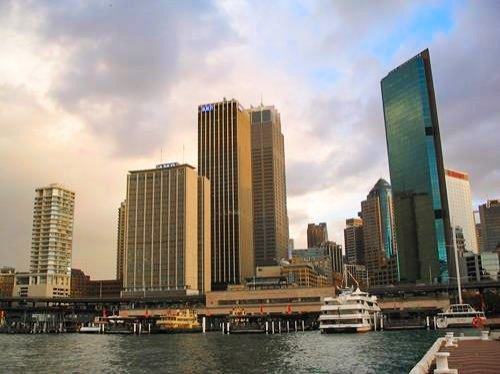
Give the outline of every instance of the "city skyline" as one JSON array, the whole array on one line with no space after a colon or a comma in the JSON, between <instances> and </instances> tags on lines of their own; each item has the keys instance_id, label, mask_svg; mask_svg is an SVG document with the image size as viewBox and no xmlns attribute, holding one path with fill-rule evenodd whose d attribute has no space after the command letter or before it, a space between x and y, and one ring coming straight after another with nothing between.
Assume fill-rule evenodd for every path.
<instances>
[{"instance_id":1,"label":"city skyline","mask_svg":"<svg viewBox=\"0 0 500 374\"><path fill-rule=\"evenodd\" d=\"M498 198L499 166L494 163L500 156L494 137L500 115L496 104L500 83L489 75L495 68L500 46L483 44L498 37L495 21L500 13L498 5L487 8L484 3L437 3L429 6L381 3L376 9L355 9L332 4L319 15L320 4L270 5L269 15L256 3L255 13L269 17L283 14L283 25L258 27L240 14L248 13L248 2L238 8L230 3L205 3L196 10L192 4L173 4L157 9L158 16L133 7L59 6L53 9L42 2L28 9L10 2L0 5L1 29L6 58L0 67L0 106L7 109L0 114L0 156L3 180L0 199L7 212L0 222L4 243L0 249L0 264L27 270L31 237L32 194L36 187L58 181L77 193L72 264L99 278L113 278L116 266L116 210L126 193L122 182L128 171L146 168L162 161L183 161L197 166L196 105L234 97L247 108L261 101L266 105L274 105L281 114L287 161L287 184L290 232L297 248L305 247L307 222L327 222L330 239L343 244L344 219L355 216L367 191L380 176L389 179L379 83L382 76L426 47L431 51L445 167L470 173L474 209L488 199ZM284 41L271 54L262 54L265 33ZM199 21L201 32L188 37L178 31ZM330 29L328 15L349 26L347 31ZM146 26L135 38L135 27L116 28L130 23L137 18ZM162 22L162 17L173 10L179 11L177 22ZM87 43L100 32L109 36L95 45ZM289 21L304 27L302 33L285 27ZM223 70L228 75L215 83L211 77ZM233 35L208 44L211 35ZM363 26L351 26L352 17L364 19ZM370 31L383 25L380 35L369 37ZM478 54L482 55L481 66L471 63ZM154 36L158 27L165 27L158 40ZM295 56L296 46L289 41L296 41L302 52ZM174 44L161 47L167 36ZM317 43L310 42L310 35L319 35ZM127 40L137 41L129 50ZM400 25L403 17L410 26ZM464 70L461 80L453 79ZM374 21L371 12L381 17ZM291 55L296 61L286 62Z\"/></svg>"}]
</instances>

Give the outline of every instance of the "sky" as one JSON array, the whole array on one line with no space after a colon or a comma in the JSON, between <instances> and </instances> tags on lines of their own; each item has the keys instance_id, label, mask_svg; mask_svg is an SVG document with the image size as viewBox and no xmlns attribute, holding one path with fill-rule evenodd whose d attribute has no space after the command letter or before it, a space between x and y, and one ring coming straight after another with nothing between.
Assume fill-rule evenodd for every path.
<instances>
[{"instance_id":1,"label":"sky","mask_svg":"<svg viewBox=\"0 0 500 374\"><path fill-rule=\"evenodd\" d=\"M238 99L243 106L273 105L280 111L285 144L286 168L290 233L296 248L306 247L306 228L308 222L327 222L329 238L343 244L344 219L357 216L361 202L380 177L389 178L380 82L389 71L426 48L430 50L445 166L470 173L474 207L490 198L500 198L500 26L500 1L297 1L293 0L259 1L234 0L222 1L0 1L0 179L0 266L11 265L21 272L29 267L34 189L58 181L76 193L73 253L73 265L96 279L109 279L115 276L118 207L125 196L127 171L153 167L161 161L184 161L197 167L197 105L229 98Z\"/></svg>"}]
</instances>

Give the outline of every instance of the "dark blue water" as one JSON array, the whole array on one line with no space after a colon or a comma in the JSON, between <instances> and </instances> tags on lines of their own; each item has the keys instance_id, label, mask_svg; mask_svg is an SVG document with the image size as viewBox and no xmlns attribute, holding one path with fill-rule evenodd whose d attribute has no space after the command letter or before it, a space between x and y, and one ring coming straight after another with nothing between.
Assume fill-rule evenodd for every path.
<instances>
[{"instance_id":1,"label":"dark blue water","mask_svg":"<svg viewBox=\"0 0 500 374\"><path fill-rule=\"evenodd\" d=\"M445 335L443 331L391 331L354 334L323 335L318 332L312 332L269 335L223 335L219 333L175 335L128 336L64 334L58 335L0 335L0 373L32 372L43 373L147 373L151 372L168 373L407 373L421 358L439 336Z\"/></svg>"}]
</instances>

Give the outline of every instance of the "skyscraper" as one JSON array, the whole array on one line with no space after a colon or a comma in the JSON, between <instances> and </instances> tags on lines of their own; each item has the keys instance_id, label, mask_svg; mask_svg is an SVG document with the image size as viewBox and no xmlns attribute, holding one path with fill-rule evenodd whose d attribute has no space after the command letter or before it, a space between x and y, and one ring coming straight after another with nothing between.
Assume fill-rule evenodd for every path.
<instances>
[{"instance_id":1,"label":"skyscraper","mask_svg":"<svg viewBox=\"0 0 500 374\"><path fill-rule=\"evenodd\" d=\"M328 237L327 226L325 222L317 224L313 224L315 223L308 224L307 233L307 244L308 248L313 248L320 247L324 242L328 241Z\"/></svg>"},{"instance_id":2,"label":"skyscraper","mask_svg":"<svg viewBox=\"0 0 500 374\"><path fill-rule=\"evenodd\" d=\"M288 235L288 222L286 196L286 187L284 141L281 131L280 113L272 106L262 106L249 109L251 121L252 147L252 181L253 203L253 221L255 256L256 267L275 264L281 259L287 259Z\"/></svg>"},{"instance_id":3,"label":"skyscraper","mask_svg":"<svg viewBox=\"0 0 500 374\"><path fill-rule=\"evenodd\" d=\"M345 251L348 264L364 264L364 249L363 226L363 220L359 218L351 218L346 220L346 227L344 230L344 237Z\"/></svg>"},{"instance_id":4,"label":"skyscraper","mask_svg":"<svg viewBox=\"0 0 500 374\"><path fill-rule=\"evenodd\" d=\"M200 289L198 262L200 247L209 252L209 245L203 242L204 238L199 236L200 223L203 229L207 227L207 223L200 220L198 198L200 194L206 198L209 190L205 189L201 194L199 187L205 184L198 181L204 177L199 177L192 165L172 163L159 165L154 169L130 171L127 177L125 263L123 287L123 296L153 296L170 295L174 293L198 293ZM204 258L211 255L204 251Z\"/></svg>"},{"instance_id":5,"label":"skyscraper","mask_svg":"<svg viewBox=\"0 0 500 374\"><path fill-rule=\"evenodd\" d=\"M34 206L29 283L27 297L70 297L70 288L74 213L75 193L54 182L47 187L36 188Z\"/></svg>"},{"instance_id":6,"label":"skyscraper","mask_svg":"<svg viewBox=\"0 0 500 374\"><path fill-rule=\"evenodd\" d=\"M198 157L199 175L209 178L211 189L211 231L212 269L212 289L225 289L230 284L240 284L247 277L253 276L255 272L253 233L251 146L251 133L249 113L234 99L224 101L211 104L202 105L198 106Z\"/></svg>"},{"instance_id":7,"label":"skyscraper","mask_svg":"<svg viewBox=\"0 0 500 374\"><path fill-rule=\"evenodd\" d=\"M198 177L198 289L204 293L211 290L211 238L210 221L211 217L210 212L211 207L210 194L210 181L205 177Z\"/></svg>"},{"instance_id":8,"label":"skyscraper","mask_svg":"<svg viewBox=\"0 0 500 374\"><path fill-rule=\"evenodd\" d=\"M118 210L118 217L117 240L117 258L116 279L123 279L124 266L125 248L125 243L126 221L126 201L124 201L120 204L120 208Z\"/></svg>"},{"instance_id":9,"label":"skyscraper","mask_svg":"<svg viewBox=\"0 0 500 374\"><path fill-rule=\"evenodd\" d=\"M450 223L452 227L460 226L462 229L463 237L465 241L465 248L477 254L478 252L477 242L473 210L472 205L471 192L469 179L469 175L466 173L449 169L445 169L445 175L449 209Z\"/></svg>"},{"instance_id":10,"label":"skyscraper","mask_svg":"<svg viewBox=\"0 0 500 374\"><path fill-rule=\"evenodd\" d=\"M500 248L500 200L488 200L486 203L479 206L481 241L481 252L497 252Z\"/></svg>"},{"instance_id":11,"label":"skyscraper","mask_svg":"<svg viewBox=\"0 0 500 374\"><path fill-rule=\"evenodd\" d=\"M396 233L401 280L408 282L436 280L447 281L449 276L449 269L453 270L452 257L447 254L451 236L446 188L438 120L429 53L426 49L388 74L381 82L387 145L394 206Z\"/></svg>"},{"instance_id":12,"label":"skyscraper","mask_svg":"<svg viewBox=\"0 0 500 374\"><path fill-rule=\"evenodd\" d=\"M398 274L396 248L394 229L393 208L391 187L388 182L383 179L379 179L369 193L366 200L361 203L361 213L363 220L363 226L364 258L366 267L370 281L370 285L376 285L393 284L398 282Z\"/></svg>"}]
</instances>

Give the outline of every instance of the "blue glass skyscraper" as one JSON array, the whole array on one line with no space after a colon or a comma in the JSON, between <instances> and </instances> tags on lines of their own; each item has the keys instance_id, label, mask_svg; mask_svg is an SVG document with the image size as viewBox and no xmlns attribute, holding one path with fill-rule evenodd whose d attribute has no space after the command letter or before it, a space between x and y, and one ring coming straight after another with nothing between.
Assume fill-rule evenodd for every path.
<instances>
[{"instance_id":1,"label":"blue glass skyscraper","mask_svg":"<svg viewBox=\"0 0 500 374\"><path fill-rule=\"evenodd\" d=\"M447 252L447 245L450 241L450 229L444 170L438 120L429 53L427 49L389 73L381 82L388 156L392 189L400 273L401 281L405 282L426 281L447 281L449 276L448 270L450 257Z\"/></svg>"}]
</instances>

